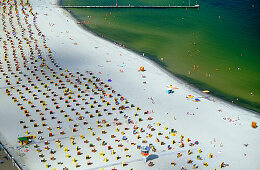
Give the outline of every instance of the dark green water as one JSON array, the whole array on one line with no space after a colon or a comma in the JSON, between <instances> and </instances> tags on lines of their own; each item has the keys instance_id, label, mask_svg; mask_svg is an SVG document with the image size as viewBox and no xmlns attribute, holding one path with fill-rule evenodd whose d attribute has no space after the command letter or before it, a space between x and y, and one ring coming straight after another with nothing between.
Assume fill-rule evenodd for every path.
<instances>
[{"instance_id":1,"label":"dark green water","mask_svg":"<svg viewBox=\"0 0 260 170\"><path fill-rule=\"evenodd\" d=\"M202 1L197 1L201 6L199 10L195 9L94 9L70 8L71 13L85 25L90 30L111 40L126 45L126 47L150 56L154 60L163 65L166 69L185 80L204 90L208 89L215 95L250 109L260 112L260 29L260 1L248 0L234 1L236 0L207 0L206 2ZM160 5L187 5L189 1L169 0L117 0L118 5ZM116 1L104 0L62 0L63 5L115 5ZM195 0L190 3L195 4ZM159 60L163 57L163 61Z\"/></svg>"}]
</instances>

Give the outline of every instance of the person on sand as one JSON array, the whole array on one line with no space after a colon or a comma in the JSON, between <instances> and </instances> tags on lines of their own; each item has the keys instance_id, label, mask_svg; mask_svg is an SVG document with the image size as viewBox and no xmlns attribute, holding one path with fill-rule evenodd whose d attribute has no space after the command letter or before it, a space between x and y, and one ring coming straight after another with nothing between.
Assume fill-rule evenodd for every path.
<instances>
[{"instance_id":1,"label":"person on sand","mask_svg":"<svg viewBox=\"0 0 260 170\"><path fill-rule=\"evenodd\" d=\"M154 164L151 160L148 164L149 167L153 166Z\"/></svg>"}]
</instances>

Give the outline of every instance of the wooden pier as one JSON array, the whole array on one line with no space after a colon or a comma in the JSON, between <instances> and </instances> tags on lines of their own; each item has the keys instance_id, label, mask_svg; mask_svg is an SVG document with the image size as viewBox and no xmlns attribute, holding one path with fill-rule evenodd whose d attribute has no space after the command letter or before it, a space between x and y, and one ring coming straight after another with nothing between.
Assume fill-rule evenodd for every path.
<instances>
[{"instance_id":1,"label":"wooden pier","mask_svg":"<svg viewBox=\"0 0 260 170\"><path fill-rule=\"evenodd\" d=\"M59 6L62 8L198 8L201 6L197 4L198 5L189 6L191 5L183 6L130 6L132 5L126 6L116 6L118 5L112 6L65 6L67 5L63 6Z\"/></svg>"}]
</instances>

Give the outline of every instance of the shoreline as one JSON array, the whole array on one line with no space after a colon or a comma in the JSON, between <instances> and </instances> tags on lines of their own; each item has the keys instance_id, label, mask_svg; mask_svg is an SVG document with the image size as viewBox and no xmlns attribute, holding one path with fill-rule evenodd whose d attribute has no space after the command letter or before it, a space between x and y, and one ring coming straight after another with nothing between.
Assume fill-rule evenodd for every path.
<instances>
[{"instance_id":1,"label":"shoreline","mask_svg":"<svg viewBox=\"0 0 260 170\"><path fill-rule=\"evenodd\" d=\"M222 100L227 103L231 105L235 105L241 108L251 112L255 114L260 114L260 104L255 102L251 102L243 99L236 100L237 98L236 96L225 94L227 93L222 92L219 90L214 88L203 82L188 77L184 75L179 75L175 73L170 71L165 67L163 62L162 62L155 56L151 54L145 54L145 56L142 56L142 52L125 47L125 49L134 53L135 53L140 56L152 61L157 66L155 67L159 67L163 70L168 74L173 76L173 78L183 82L184 84L188 83L193 89L194 90L200 93L205 89L209 89L211 93L207 95L209 95L213 98L218 98L218 100ZM100 33L96 33L94 30L90 29L85 25L80 23L79 26L84 30L107 41L117 45L122 48L119 44L119 43L112 40L108 38L100 36ZM67 8L62 8L71 15L75 22L80 22L80 20ZM61 6L62 4L62 0L58 0L56 5Z\"/></svg>"},{"instance_id":2,"label":"shoreline","mask_svg":"<svg viewBox=\"0 0 260 170\"><path fill-rule=\"evenodd\" d=\"M217 168L222 161L230 165L224 169L236 169L248 167L259 168L256 160L259 149L259 127L253 130L250 125L252 121L260 122L260 116L247 110L230 104L216 97L214 102L202 97L200 102L185 98L188 94L196 97L207 96L188 84L182 81L161 67L155 62L146 57L141 56L128 49L124 49L87 31L75 23L75 19L68 12L53 5L56 1L52 0L51 2L32 0L33 12L37 12L37 25L45 36L51 52L43 51L46 67L40 67L41 61L28 62L29 72L25 67L20 69L33 79L29 84L25 75L17 74L24 79L21 84L26 85L7 89L11 91L12 96L28 110L29 115L23 113L24 108L16 107L12 98L7 96L5 89L0 89L1 96L0 101L4 107L0 107L0 133L6 141L8 147L13 148L18 145L17 138L25 135L25 130L36 136L33 144L19 151L14 149L15 155L22 152L24 157L17 156L16 160L20 160L30 169L46 169L47 165L58 169L65 166L72 170L78 163L78 169L96 169L102 167L108 168L114 166L118 169L140 168L145 169L171 169L171 161L174 161L179 169L183 166L190 168L196 163L202 170L204 161L208 163L208 168ZM137 145L148 145L150 142L157 149L151 153L154 157L151 161L155 164L148 168L148 163L144 163ZM100 93L87 79L91 79L93 83L101 80L116 92L104 88L105 92L114 95L114 99ZM165 94L168 84L178 87L173 94ZM68 87L73 92L71 100L65 93L63 87ZM11 83L15 84L17 77L7 71ZM112 147L121 158L117 161L108 146ZM90 161L94 164L88 165L85 156L90 155ZM142 63L146 71L142 72L137 71ZM135 126L139 127L138 132L139 138L134 134ZM95 145L95 152L91 151L90 143ZM178 159L175 152L179 152L184 155ZM194 142L199 141L195 146L189 146L190 142ZM195 163L187 164L187 159L192 159ZM213 159L207 157L208 153L214 154ZM204 160L195 159L198 153ZM169 135L172 128L177 135ZM21 94L25 95L27 100L21 100ZM120 110L120 105L124 105L127 109ZM179 142L185 144L181 149L178 145ZM25 87L31 83L30 92ZM67 152L71 159L64 159ZM189 148L194 154L186 154ZM43 159L37 156L42 154L45 160L42 164ZM89 85L92 90L85 87L85 83ZM70 75L68 83L65 75ZM154 127L154 131L150 132L150 126ZM104 100L109 101L110 104L104 104ZM62 135L60 129L65 132L65 136ZM77 82L78 76L82 83ZM0 79L1 86L5 83ZM51 148L56 152L51 154ZM22 93L18 94L18 87ZM39 136L45 138L40 141ZM128 164L123 166L124 160ZM119 101L118 96L123 96ZM113 133L117 138L112 138ZM130 104L135 105L131 109ZM43 121L48 125L42 125ZM105 127L105 123L111 124ZM159 140L165 143L155 142ZM65 152L65 146L69 150ZM196 152L201 148L202 152ZM147 144L142 143L145 139ZM27 45L23 43L24 49ZM7 59L12 59L9 55ZM57 86L53 84L57 81ZM120 104L116 104L117 99ZM89 105L93 103L93 108ZM150 133L150 138L146 136ZM120 140L117 144L115 140ZM62 146L58 147L59 142ZM60 160L63 164L59 165ZM173 139L176 143L172 143ZM248 142L248 146L244 146Z\"/></svg>"}]
</instances>

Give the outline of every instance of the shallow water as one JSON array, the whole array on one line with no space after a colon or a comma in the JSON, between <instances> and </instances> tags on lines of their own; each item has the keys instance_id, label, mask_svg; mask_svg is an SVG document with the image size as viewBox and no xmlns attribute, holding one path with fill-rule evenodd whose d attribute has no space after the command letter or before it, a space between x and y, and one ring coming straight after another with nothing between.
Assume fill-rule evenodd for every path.
<instances>
[{"instance_id":1,"label":"shallow water","mask_svg":"<svg viewBox=\"0 0 260 170\"><path fill-rule=\"evenodd\" d=\"M203 90L208 89L215 95L219 96L229 101L260 112L260 71L259 67L260 61L260 23L258 22L260 15L260 1L249 0L238 1L232 0L228 1L220 0L216 1L212 0L205 1L197 1L201 6L199 10L195 9L88 9L69 9L75 17L79 19L87 28L101 35L108 39L124 44L126 47L147 55L164 66L169 71L191 83ZM180 5L184 4L187 5L190 1L150 0L117 0L117 5L128 5L130 1L132 5L170 5ZM62 0L63 5L114 5L116 1L98 0ZM195 0L190 3L195 4Z\"/></svg>"}]
</instances>

